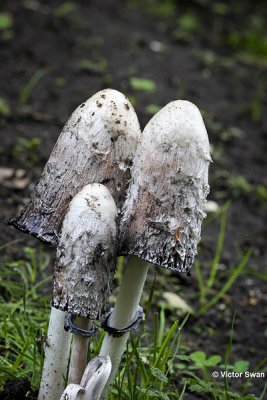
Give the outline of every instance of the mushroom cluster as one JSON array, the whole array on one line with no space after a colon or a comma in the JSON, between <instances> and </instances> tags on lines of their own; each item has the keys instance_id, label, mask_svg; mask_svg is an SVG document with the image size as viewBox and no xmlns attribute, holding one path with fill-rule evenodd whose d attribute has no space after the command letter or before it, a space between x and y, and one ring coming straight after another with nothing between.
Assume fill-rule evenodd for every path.
<instances>
[{"instance_id":1,"label":"mushroom cluster","mask_svg":"<svg viewBox=\"0 0 267 400\"><path fill-rule=\"evenodd\" d=\"M10 224L23 231L28 232L45 242L57 246L52 307L48 335L49 344L46 349L39 399L58 400L64 390L63 376L67 374L69 355L71 349L68 380L68 386L64 392L69 398L89 399L94 379L83 378L86 370L88 341L96 329L92 321L104 315L111 291L117 256L122 255L127 256L117 299L114 308L102 321L102 327L107 331L100 353L105 366L109 363L113 368L103 368L105 375L97 398L107 399L109 386L114 378L130 332L145 317L139 303L150 263L158 266L189 274L200 238L201 224L205 215L203 209L209 189L208 182L208 169L210 161L209 141L203 120L197 107L188 101L173 101L163 108L149 121L142 134L135 111L123 94L110 88L96 94L76 109L63 129L28 204L18 217L9 220ZM70 335L63 330L64 321L66 330L73 333L73 342L71 346Z\"/></svg>"}]
</instances>

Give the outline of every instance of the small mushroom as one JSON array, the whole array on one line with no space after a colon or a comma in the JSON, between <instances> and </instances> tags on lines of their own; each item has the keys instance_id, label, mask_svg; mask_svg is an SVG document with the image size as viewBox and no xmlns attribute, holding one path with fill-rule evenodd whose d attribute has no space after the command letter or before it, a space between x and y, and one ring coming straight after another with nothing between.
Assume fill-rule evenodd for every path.
<instances>
[{"instance_id":1,"label":"small mushroom","mask_svg":"<svg viewBox=\"0 0 267 400\"><path fill-rule=\"evenodd\" d=\"M70 204L63 223L56 256L52 306L68 313L72 316L77 316L75 323L77 327L87 330L91 325L89 320L98 319L106 310L106 306L111 290L116 263L118 235L117 222L117 209L114 201L109 191L105 186L96 183L85 186L73 199ZM74 333L68 376L68 383L79 383L87 363L87 352L89 341L89 337ZM92 335L96 331L92 329Z\"/></svg>"},{"instance_id":2,"label":"small mushroom","mask_svg":"<svg viewBox=\"0 0 267 400\"><path fill-rule=\"evenodd\" d=\"M116 262L117 238L117 209L109 190L101 184L89 184L76 194L70 203L63 223L56 256L52 309L50 323L53 327L53 315L59 317L54 310L58 309L79 317L79 325L89 327L88 320L84 318L97 319L105 311L106 303L110 294ZM56 371L61 371L56 373L51 373L51 365L60 353L70 354L66 344L57 342L57 346L47 352L44 363L42 381L39 394L39 399L53 399L63 392L63 384L59 384L67 368L66 363L57 366ZM69 368L68 383L79 383L87 363L87 351L89 338L74 334ZM54 388L51 394L50 389L57 385L62 389L60 393L56 392ZM61 331L64 338L63 324L61 320ZM50 328L50 335L53 339L53 330ZM58 335L59 327L54 334Z\"/></svg>"},{"instance_id":3,"label":"small mushroom","mask_svg":"<svg viewBox=\"0 0 267 400\"><path fill-rule=\"evenodd\" d=\"M109 324L113 328L123 328L133 321L136 311L136 305L139 303L148 268L148 262L157 266L188 273L191 268L200 238L201 224L204 214L203 209L209 189L208 180L208 169L210 161L209 142L205 126L198 108L188 101L175 101L170 103L157 113L145 127L141 141L137 148L132 169L132 179L129 186L120 226L120 253L126 255L132 255L129 260L124 272L119 293ZM110 355L113 367L107 387L101 399L107 399L108 388L115 376L127 339L127 335L116 338L106 334L100 353L102 355Z\"/></svg>"},{"instance_id":4,"label":"small mushroom","mask_svg":"<svg viewBox=\"0 0 267 400\"><path fill-rule=\"evenodd\" d=\"M52 306L73 315L97 320L104 312L111 289L116 262L117 240L117 211L115 203L109 191L105 186L96 183L87 185L72 199L64 219L57 249L55 269L53 297Z\"/></svg>"},{"instance_id":5,"label":"small mushroom","mask_svg":"<svg viewBox=\"0 0 267 400\"><path fill-rule=\"evenodd\" d=\"M20 230L33 235L42 241L53 245L57 244L61 225L69 203L74 196L87 184L97 182L107 186L115 200L118 210L122 205L130 176L129 171L141 133L139 123L135 112L128 99L120 92L110 89L106 89L97 93L75 110L64 127L46 165L38 183L33 192L29 202L18 217L9 219L8 223Z\"/></svg>"}]
</instances>

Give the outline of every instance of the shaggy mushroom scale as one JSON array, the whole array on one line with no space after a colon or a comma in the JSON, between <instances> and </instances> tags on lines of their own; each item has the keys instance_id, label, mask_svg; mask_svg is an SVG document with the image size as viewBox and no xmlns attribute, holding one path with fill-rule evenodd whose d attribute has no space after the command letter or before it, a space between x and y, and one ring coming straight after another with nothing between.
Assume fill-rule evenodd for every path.
<instances>
[{"instance_id":1,"label":"shaggy mushroom scale","mask_svg":"<svg viewBox=\"0 0 267 400\"><path fill-rule=\"evenodd\" d=\"M209 189L208 180L208 167L211 160L209 150L209 142L205 126L198 108L188 101L175 101L170 103L157 113L146 126L140 143L137 148L132 171L132 178L124 208L124 213L120 227L120 233L121 253L135 255L156 265L177 271L188 272L190 269L197 251L197 245L200 239L201 224L205 214L203 209Z\"/></svg>"},{"instance_id":2,"label":"shaggy mushroom scale","mask_svg":"<svg viewBox=\"0 0 267 400\"><path fill-rule=\"evenodd\" d=\"M129 171L141 133L139 123L135 112L128 99L121 93L112 89L106 89L97 93L75 110L64 127L28 203L19 216L9 220L9 224L26 233L30 233L42 241L53 245L57 245L61 225L69 203L74 196L87 184L96 182L105 184L110 191L119 210L122 205L130 176Z\"/></svg>"},{"instance_id":3,"label":"shaggy mushroom scale","mask_svg":"<svg viewBox=\"0 0 267 400\"><path fill-rule=\"evenodd\" d=\"M208 136L200 113L196 106L187 101L175 101L170 103L158 112L149 122L145 128L134 159L132 171L132 178L127 192L127 196L123 209L123 216L120 223L120 253L126 255L132 255L125 267L119 292L114 309L110 319L110 327L119 328L126 326L132 321L136 312L136 307L140 300L148 269L146 261L165 268L189 273L197 250L197 245L200 239L201 222L205 214L203 209L209 189L208 182L208 170L210 159ZM125 347L128 333L120 338L112 337L106 334L99 354L104 355L109 354L112 362L112 371L101 400L108 400L108 388L114 378L120 362L120 358Z\"/></svg>"},{"instance_id":4,"label":"shaggy mushroom scale","mask_svg":"<svg viewBox=\"0 0 267 400\"><path fill-rule=\"evenodd\" d=\"M53 306L74 315L91 319L98 319L104 312L110 294L116 262L117 240L117 209L109 190L103 185L94 183L86 186L72 199L64 220L57 250L55 269L53 300Z\"/></svg>"}]
</instances>

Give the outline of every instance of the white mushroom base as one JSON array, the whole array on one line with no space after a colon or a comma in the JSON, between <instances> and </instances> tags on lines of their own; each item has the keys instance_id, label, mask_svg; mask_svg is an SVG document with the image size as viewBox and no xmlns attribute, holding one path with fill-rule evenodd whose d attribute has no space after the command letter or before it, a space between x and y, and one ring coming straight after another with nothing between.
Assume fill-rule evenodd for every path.
<instances>
[{"instance_id":1,"label":"white mushroom base","mask_svg":"<svg viewBox=\"0 0 267 400\"><path fill-rule=\"evenodd\" d=\"M149 263L143 261L137 257L131 256L123 271L122 280L115 306L109 321L109 326L119 329L122 329L131 324L134 319L141 297L144 285L149 267ZM114 379L120 364L121 358L126 346L127 341L129 337L129 333L128 332L119 337L114 337L107 333L104 339L100 352L100 356L104 356L109 355L112 365L112 370L109 379L102 395L101 400L105 400L108 399L108 390Z\"/></svg>"},{"instance_id":2,"label":"white mushroom base","mask_svg":"<svg viewBox=\"0 0 267 400\"><path fill-rule=\"evenodd\" d=\"M65 387L65 381L67 373L71 340L71 335L64 330L64 324L65 312L58 310L51 306L51 311L45 350L45 357L40 388L38 398L38 400L55 400L59 399Z\"/></svg>"}]
</instances>

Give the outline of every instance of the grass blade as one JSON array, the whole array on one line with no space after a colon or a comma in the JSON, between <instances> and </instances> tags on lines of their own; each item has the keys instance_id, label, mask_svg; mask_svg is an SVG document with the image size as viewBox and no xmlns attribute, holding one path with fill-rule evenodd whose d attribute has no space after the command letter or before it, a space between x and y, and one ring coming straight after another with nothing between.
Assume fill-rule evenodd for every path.
<instances>
[{"instance_id":1,"label":"grass blade","mask_svg":"<svg viewBox=\"0 0 267 400\"><path fill-rule=\"evenodd\" d=\"M244 269L250 257L251 253L251 249L249 249L244 255L240 262L238 266L233 272L230 276L228 280L222 288L208 303L201 307L197 313L198 315L202 315L215 305L233 285L235 281L242 272Z\"/></svg>"},{"instance_id":2,"label":"grass blade","mask_svg":"<svg viewBox=\"0 0 267 400\"><path fill-rule=\"evenodd\" d=\"M19 108L23 107L26 103L33 90L38 83L48 72L48 70L44 69L40 69L36 71L29 81L24 87L21 91L19 98Z\"/></svg>"}]
</instances>

